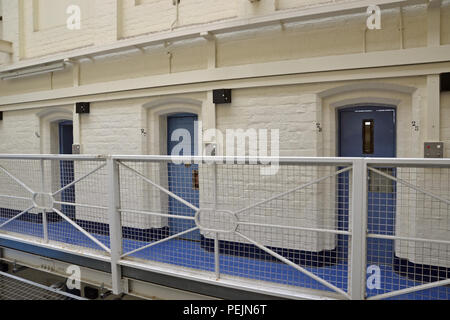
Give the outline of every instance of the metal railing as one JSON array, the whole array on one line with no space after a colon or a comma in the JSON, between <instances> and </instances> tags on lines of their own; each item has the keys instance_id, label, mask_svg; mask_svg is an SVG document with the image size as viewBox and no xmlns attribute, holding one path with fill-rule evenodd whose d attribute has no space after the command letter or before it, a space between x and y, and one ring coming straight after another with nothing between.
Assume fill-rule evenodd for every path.
<instances>
[{"instance_id":1,"label":"metal railing","mask_svg":"<svg viewBox=\"0 0 450 320\"><path fill-rule=\"evenodd\" d=\"M0 237L108 261L111 265L114 293L122 292L121 267L126 266L225 286L295 298L380 299L449 299L450 241L450 160L334 158L261 158L257 159L205 157L130 156L0 155ZM270 176L261 173L274 162L278 167Z\"/></svg>"},{"instance_id":2,"label":"metal railing","mask_svg":"<svg viewBox=\"0 0 450 320\"><path fill-rule=\"evenodd\" d=\"M368 191L367 218L367 267L379 266L383 278L378 284L369 282L367 292L367 299L414 299L418 300L441 299L450 300L450 223L450 160L412 159L369 159L367 163Z\"/></svg>"}]
</instances>

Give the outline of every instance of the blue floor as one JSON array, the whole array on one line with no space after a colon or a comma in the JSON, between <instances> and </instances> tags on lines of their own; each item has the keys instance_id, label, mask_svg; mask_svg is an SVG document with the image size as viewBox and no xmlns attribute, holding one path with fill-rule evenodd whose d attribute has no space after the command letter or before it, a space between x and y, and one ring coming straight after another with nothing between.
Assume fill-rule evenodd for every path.
<instances>
[{"instance_id":1,"label":"blue floor","mask_svg":"<svg viewBox=\"0 0 450 320\"><path fill-rule=\"evenodd\" d=\"M294 268L282 263L229 255L220 255L220 271L224 274L241 277L249 279L262 280L320 290L331 291L330 289L298 271ZM135 253L133 257L213 272L214 268L214 253L203 250L198 242L174 239ZM65 221L48 223L48 229L49 239L51 240L93 249L102 250L100 247ZM411 280L394 273L390 265L379 265L381 272L381 289L367 289L367 296L373 296L422 284ZM311 268L306 269L343 290L347 290L347 264L343 263L331 267ZM443 286L396 297L392 299L412 299L421 300L450 299L450 287ZM42 225L40 224L16 220L5 226L2 230L19 233L42 238L43 234ZM133 240L123 239L123 247L129 251L147 244ZM102 235L94 235L100 242L109 247L109 237ZM0 217L0 223L7 220Z\"/></svg>"}]
</instances>

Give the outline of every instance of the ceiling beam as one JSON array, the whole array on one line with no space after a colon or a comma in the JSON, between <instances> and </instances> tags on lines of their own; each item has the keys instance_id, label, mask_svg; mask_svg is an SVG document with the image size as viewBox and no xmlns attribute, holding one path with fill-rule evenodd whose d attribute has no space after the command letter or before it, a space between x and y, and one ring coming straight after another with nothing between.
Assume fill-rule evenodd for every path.
<instances>
[{"instance_id":1,"label":"ceiling beam","mask_svg":"<svg viewBox=\"0 0 450 320\"><path fill-rule=\"evenodd\" d=\"M441 7L441 0L429 0L428 7L433 8L437 8Z\"/></svg>"},{"instance_id":2,"label":"ceiling beam","mask_svg":"<svg viewBox=\"0 0 450 320\"><path fill-rule=\"evenodd\" d=\"M205 86L209 83L220 81L237 81L243 79L256 79L268 77L307 74L313 74L323 72L330 73L336 71L365 70L372 68L395 67L406 67L411 68L416 65L450 62L450 45L433 48L429 47L355 54L320 57L253 64L189 71L170 74L158 75L90 84L67 88L0 97L0 106L3 110L7 105L84 96L102 94L112 94L132 90L165 88L175 86L201 84Z\"/></svg>"},{"instance_id":3,"label":"ceiling beam","mask_svg":"<svg viewBox=\"0 0 450 320\"><path fill-rule=\"evenodd\" d=\"M365 13L368 7L372 5L378 5L384 8L388 8L417 3L425 3L430 0L362 0L340 3L334 3L317 7L286 10L266 15L247 18L241 18L197 26L181 28L176 30L160 32L156 34L134 37L130 39L120 40L108 45L94 46L94 45L84 48L47 56L43 58L29 59L10 65L4 66L0 66L0 72L5 72L52 62L62 61L66 59L79 59L87 56L104 55L134 49L138 46L146 47L151 45L160 44L169 41L171 42L201 37L201 34L215 34L232 32L267 26L276 24L319 18L356 13Z\"/></svg>"}]
</instances>

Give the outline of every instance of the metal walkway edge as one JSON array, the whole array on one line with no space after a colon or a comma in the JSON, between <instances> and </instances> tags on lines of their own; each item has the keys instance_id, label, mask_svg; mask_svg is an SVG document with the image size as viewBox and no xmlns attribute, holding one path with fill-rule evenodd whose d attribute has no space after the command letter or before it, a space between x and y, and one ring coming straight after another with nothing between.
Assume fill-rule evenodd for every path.
<instances>
[{"instance_id":1,"label":"metal walkway edge","mask_svg":"<svg viewBox=\"0 0 450 320\"><path fill-rule=\"evenodd\" d=\"M65 292L42 285L37 283L2 272L0 272L0 300L84 300L86 299Z\"/></svg>"}]
</instances>

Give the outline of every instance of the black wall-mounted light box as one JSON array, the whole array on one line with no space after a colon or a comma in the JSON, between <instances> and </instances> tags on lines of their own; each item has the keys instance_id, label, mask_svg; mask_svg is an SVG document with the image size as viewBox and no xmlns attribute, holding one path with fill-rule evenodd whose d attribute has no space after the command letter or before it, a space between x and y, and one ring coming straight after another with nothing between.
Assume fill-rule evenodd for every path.
<instances>
[{"instance_id":1,"label":"black wall-mounted light box","mask_svg":"<svg viewBox=\"0 0 450 320\"><path fill-rule=\"evenodd\" d=\"M228 104L232 102L231 93L232 90L230 89L219 89L217 90L213 90L213 103L218 104Z\"/></svg>"},{"instance_id":2,"label":"black wall-mounted light box","mask_svg":"<svg viewBox=\"0 0 450 320\"><path fill-rule=\"evenodd\" d=\"M85 114L90 113L90 103L86 102L78 102L80 103L76 103L76 113L79 114Z\"/></svg>"},{"instance_id":3,"label":"black wall-mounted light box","mask_svg":"<svg viewBox=\"0 0 450 320\"><path fill-rule=\"evenodd\" d=\"M4 120L3 119L3 113L4 112L0 111L0 121Z\"/></svg>"},{"instance_id":4,"label":"black wall-mounted light box","mask_svg":"<svg viewBox=\"0 0 450 320\"><path fill-rule=\"evenodd\" d=\"M449 92L450 90L450 73L444 73L440 75L440 82L441 92Z\"/></svg>"}]
</instances>

